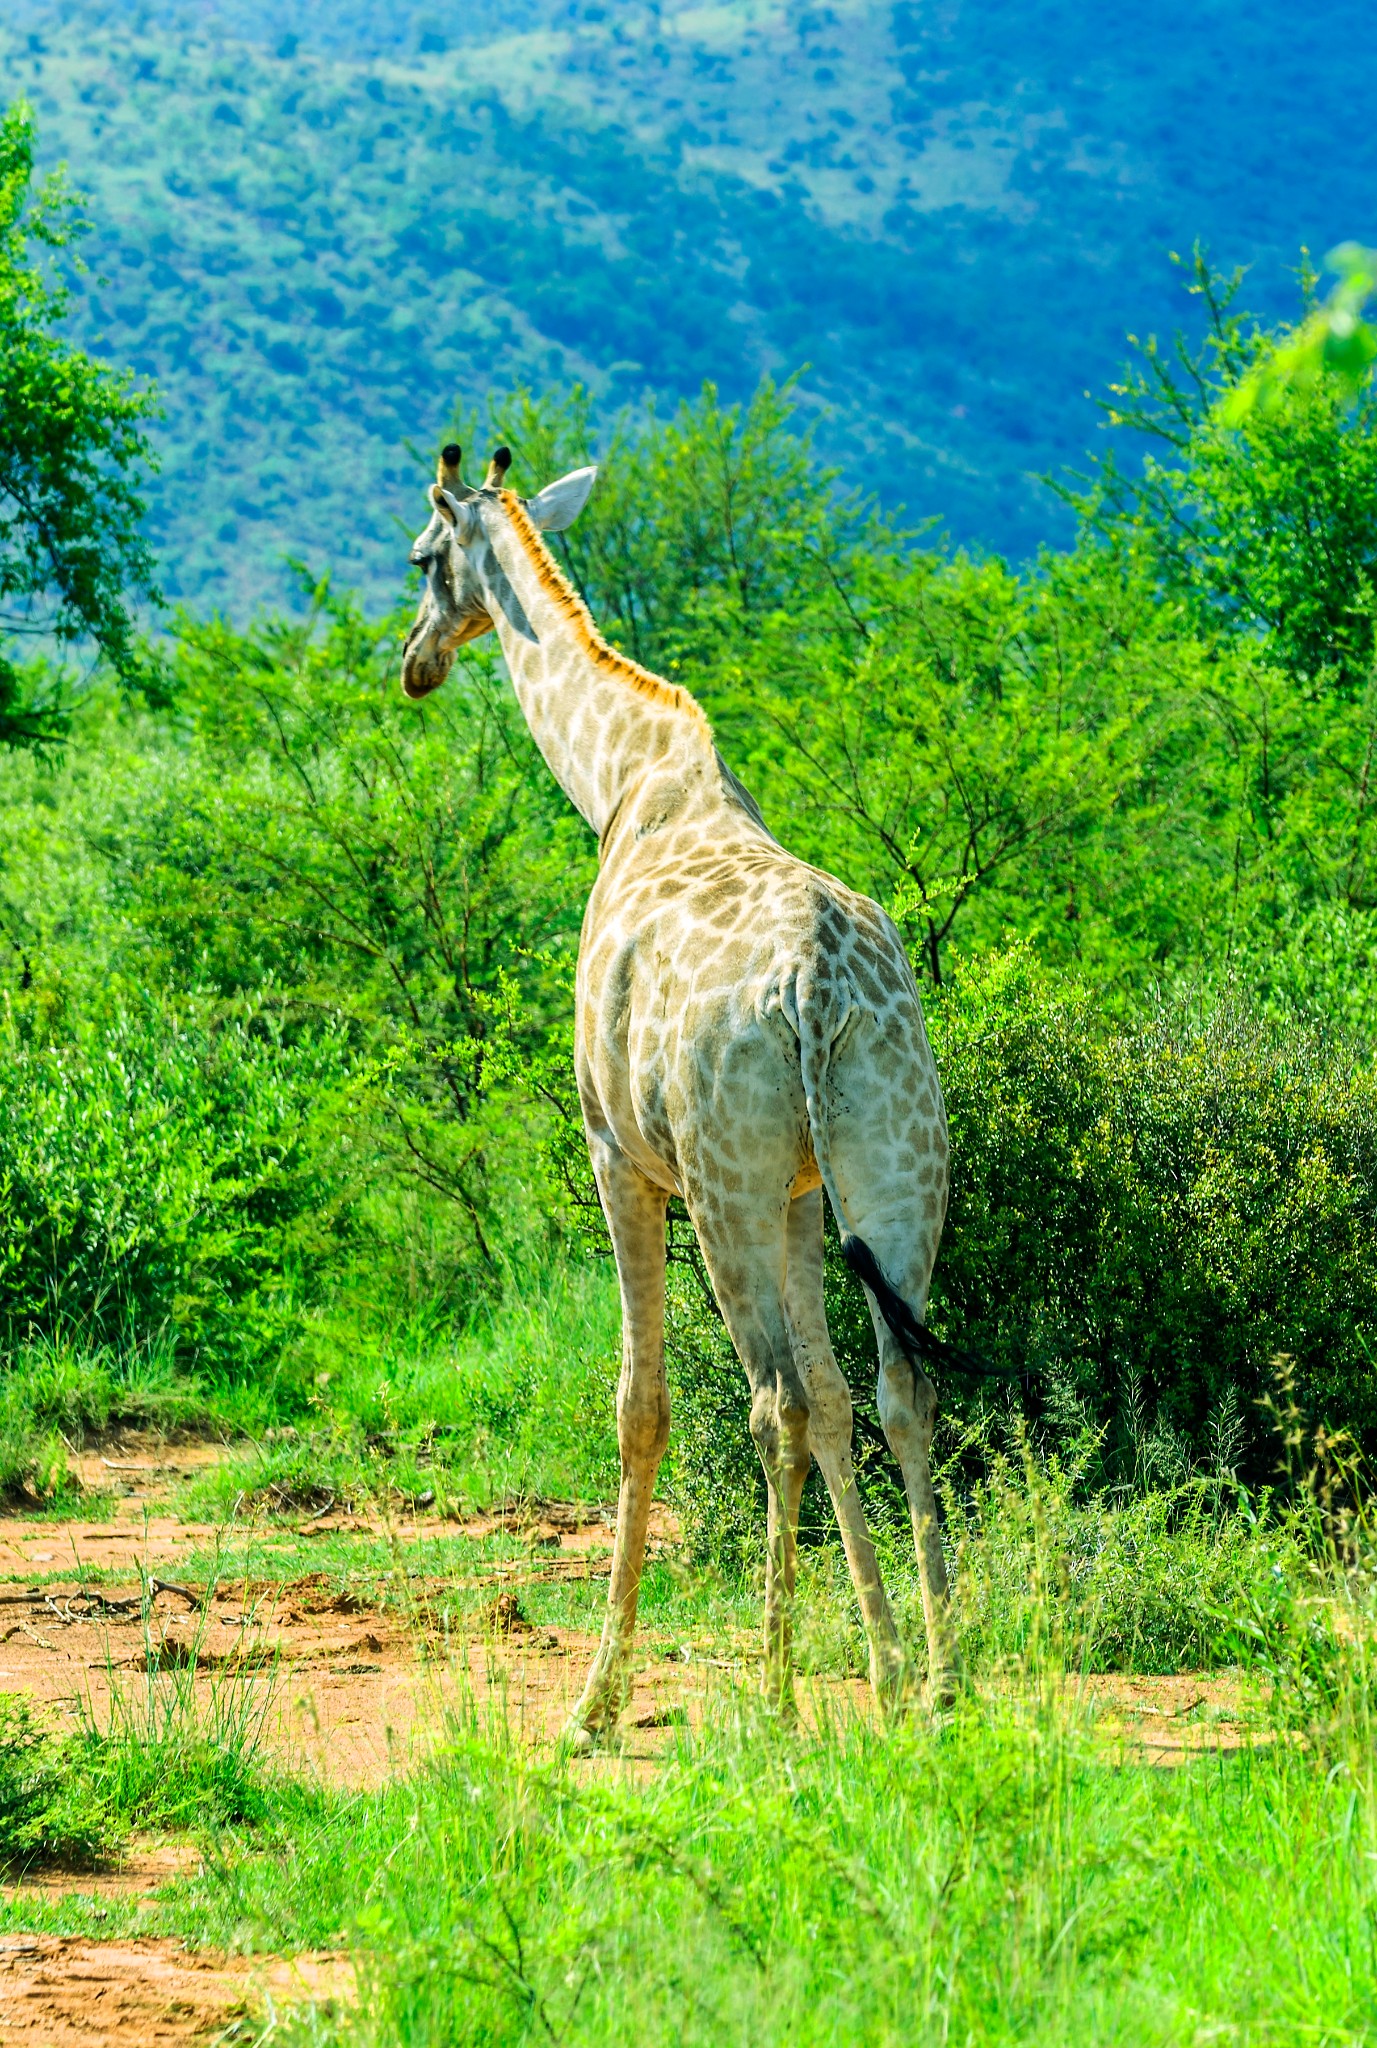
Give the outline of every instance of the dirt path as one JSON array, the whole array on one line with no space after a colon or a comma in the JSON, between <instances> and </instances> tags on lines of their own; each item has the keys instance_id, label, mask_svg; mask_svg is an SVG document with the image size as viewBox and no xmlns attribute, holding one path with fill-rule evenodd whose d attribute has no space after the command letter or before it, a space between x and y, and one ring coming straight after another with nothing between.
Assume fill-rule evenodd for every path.
<instances>
[{"instance_id":1,"label":"dirt path","mask_svg":"<svg viewBox=\"0 0 1377 2048\"><path fill-rule=\"evenodd\" d=\"M277 1588L224 1588L200 1611L168 1591L155 1596L145 1622L137 1585L102 1587L99 1599L130 1601L124 1611L106 1611L76 1584L0 1598L0 1688L24 1692L75 1720L90 1717L101 1727L123 1717L144 1726L174 1705L195 1702L204 1726L252 1724L264 1747L292 1768L311 1770L331 1784L364 1789L417 1761L460 1720L480 1726L494 1715L532 1744L555 1739L577 1697L598 1639L590 1631L530 1627L510 1589L494 1598L491 1615L465 1636L427 1627L423 1613L406 1619L371 1610L312 1576ZM748 1675L744 1660L650 1660L638 1674L626 1719L627 1755L658 1755L676 1724L701 1721L708 1695ZM828 1698L867 1700L866 1687L854 1681L820 1681Z\"/></svg>"},{"instance_id":2,"label":"dirt path","mask_svg":"<svg viewBox=\"0 0 1377 2048\"><path fill-rule=\"evenodd\" d=\"M478 1619L453 1632L432 1619L446 1588L418 1583L410 1615L381 1611L315 1574L270 1587L231 1583L196 1605L175 1590L160 1590L145 1609L138 1582L85 1590L76 1582L0 1594L0 1688L23 1691L71 1717L149 1725L174 1707L193 1708L205 1727L251 1727L263 1747L292 1769L311 1771L332 1785L365 1789L420 1761L437 1740L496 1718L528 1744L547 1744L559 1734L580 1689L597 1641L592 1632L530 1625L508 1572ZM1150 1677L1109 1675L1068 1682L1119 1761L1179 1762L1203 1750L1232 1750L1249 1741L1237 1673ZM647 1643L625 1719L620 1754L628 1763L652 1762L672 1745L677 1726L700 1727L719 1701L753 1678L749 1655L665 1657ZM863 1680L823 1677L798 1682L803 1720L871 1715L870 1691Z\"/></svg>"},{"instance_id":3,"label":"dirt path","mask_svg":"<svg viewBox=\"0 0 1377 2048\"><path fill-rule=\"evenodd\" d=\"M609 1565L611 1533L609 1511L567 1502L525 1504L456 1524L423 1513L389 1524L343 1511L285 1520L299 1537L351 1532L414 1548L464 1534L476 1541L519 1532L526 1554L478 1562L467 1575L470 1621L458 1631L442 1622L455 1586L439 1575L404 1581L404 1601L367 1599L309 1571L283 1584L227 1582L211 1592L182 1576L186 1560L225 1533L169 1511L176 1487L228 1454L223 1446L135 1439L79 1461L83 1484L122 1491L107 1519L0 1518L0 1612L0 1690L22 1691L72 1717L90 1716L103 1726L122 1713L145 1725L175 1699L194 1706L209 1724L249 1723L269 1752L340 1787L366 1788L416 1761L461 1718L467 1726L495 1715L533 1745L554 1739L577 1696L597 1639L587 1630L530 1626L520 1608L523 1586L537 1579L602 1577ZM1203 1749L1231 1749L1247 1741L1235 1674L1153 1678L1106 1676L1074 1683L1118 1761L1180 1762ZM625 1720L621 1757L630 1766L651 1764L672 1745L677 1726L698 1727L720 1697L751 1677L751 1651L664 1659L648 1639ZM821 1678L801 1684L804 1718L870 1713L869 1689L859 1680ZM672 1547L673 1517L659 1510L652 1538ZM146 1604L140 1590L150 1578L170 1583ZM81 1580L83 1566L100 1566L100 1587Z\"/></svg>"},{"instance_id":4,"label":"dirt path","mask_svg":"<svg viewBox=\"0 0 1377 2048\"><path fill-rule=\"evenodd\" d=\"M532 1580L600 1578L607 1570L611 1536L601 1511L550 1502L524 1527L528 1556L498 1559L468 1574L464 1600L478 1610L471 1624L456 1633L446 1619L455 1587L442 1576L410 1578L371 1597L338 1589L338 1579L309 1571L284 1583L229 1580L212 1589L184 1574L184 1559L214 1544L214 1527L180 1521L145 1498L122 1501L110 1522L0 1520L0 1573L32 1572L36 1584L0 1583L0 1690L22 1691L71 1719L152 1725L175 1705L194 1705L205 1726L252 1726L263 1746L291 1768L312 1770L332 1784L363 1789L415 1761L462 1716L468 1722L497 1714L532 1742L555 1738L577 1696L597 1639L585 1629L531 1627L520 1608L521 1588ZM651 1756L686 1712L696 1721L715 1664L656 1664L653 1658L638 1679L627 1719L631 1750ZM505 1532L502 1516L484 1516L460 1528L436 1518L408 1519L386 1532L405 1546ZM365 1517L315 1519L311 1533L383 1534ZM83 1562L102 1566L100 1583L79 1576ZM75 1575L55 1576L70 1558Z\"/></svg>"},{"instance_id":5,"label":"dirt path","mask_svg":"<svg viewBox=\"0 0 1377 2048\"><path fill-rule=\"evenodd\" d=\"M349 2002L355 1990L349 1959L336 1955L307 1955L291 1958L241 1958L189 1951L175 1939L149 1939L103 1942L51 1936L12 1936L0 1940L0 2042L32 2043L34 2048L178 2048L222 2034L236 2019L305 2000Z\"/></svg>"}]
</instances>

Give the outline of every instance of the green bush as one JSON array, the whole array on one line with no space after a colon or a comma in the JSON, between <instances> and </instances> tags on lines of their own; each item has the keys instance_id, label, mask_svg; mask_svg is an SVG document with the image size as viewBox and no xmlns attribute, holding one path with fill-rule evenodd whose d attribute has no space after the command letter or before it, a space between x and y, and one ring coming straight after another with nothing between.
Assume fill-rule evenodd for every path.
<instances>
[{"instance_id":1,"label":"green bush","mask_svg":"<svg viewBox=\"0 0 1377 2048\"><path fill-rule=\"evenodd\" d=\"M733 1570L754 1553L764 1556L765 1492L763 1473L749 1430L750 1401L747 1380L722 1322L698 1281L683 1264L674 1264L669 1273L666 1308L666 1369L670 1387L672 1422L664 1488L681 1515L686 1543L696 1559Z\"/></svg>"},{"instance_id":2,"label":"green bush","mask_svg":"<svg viewBox=\"0 0 1377 2048\"><path fill-rule=\"evenodd\" d=\"M73 1507L80 1488L67 1460L70 1448L83 1439L104 1437L115 1427L201 1428L232 1420L225 1403L216 1403L195 1373L180 1365L171 1341L98 1347L40 1338L6 1352L0 1374L0 1502L28 1510L37 1502L52 1508Z\"/></svg>"},{"instance_id":3,"label":"green bush","mask_svg":"<svg viewBox=\"0 0 1377 2048\"><path fill-rule=\"evenodd\" d=\"M1125 1495L1098 1490L1086 1498L1085 1477L1095 1444L1089 1436L1066 1455L1037 1456L1022 1425L1015 1422L1004 1450L984 1441L987 1470L966 1492L946 1486L947 1536L954 1558L962 1654L970 1668L982 1670L1048 1668L1077 1672L1170 1672L1238 1663L1224 1615L1246 1604L1251 1587L1274 1571L1288 1603L1294 1603L1307 1564L1303 1548L1267 1499L1255 1503L1236 1485L1203 1474L1170 1487L1155 1486ZM957 1480L960 1461L952 1460L945 1477Z\"/></svg>"},{"instance_id":4,"label":"green bush","mask_svg":"<svg viewBox=\"0 0 1377 2048\"><path fill-rule=\"evenodd\" d=\"M263 1707L241 1698L212 1698L198 1719L194 1700L184 1687L140 1715L125 1703L107 1731L89 1724L67 1735L46 1726L24 1696L0 1695L0 1867L14 1869L46 1862L90 1865L116 1852L131 1830L164 1831L263 1825L271 1817L274 1801L256 1752Z\"/></svg>"},{"instance_id":5,"label":"green bush","mask_svg":"<svg viewBox=\"0 0 1377 2048\"><path fill-rule=\"evenodd\" d=\"M1087 995L1042 973L1024 950L969 966L933 1008L934 1039L952 1126L953 1196L933 1291L933 1325L1001 1367L1025 1371L1032 1413L1111 1426L1111 1448L1134 1469L1155 1461L1159 1478L1174 1479L1173 1463L1206 1453L1214 1429L1242 1433L1241 1468L1270 1474L1274 1454L1249 1425L1278 1353L1292 1357L1303 1406L1324 1422L1370 1436L1377 1428L1377 1273L1370 1254L1377 1223L1377 1086L1371 1069L1313 1029L1266 1027L1230 997L1207 1006L1156 1004L1135 1028L1105 1028Z\"/></svg>"},{"instance_id":6,"label":"green bush","mask_svg":"<svg viewBox=\"0 0 1377 2048\"><path fill-rule=\"evenodd\" d=\"M116 1010L63 1046L28 1041L13 1020L0 1035L0 1345L79 1334L89 1343L169 1341L183 1357L244 1369L274 1355L298 1321L303 1305L346 1247L350 1233L349 1182L336 1134L345 1069L337 1041L326 1034L286 1041L264 1014L216 1026L191 1005L160 1007L151 1002Z\"/></svg>"},{"instance_id":7,"label":"green bush","mask_svg":"<svg viewBox=\"0 0 1377 2048\"><path fill-rule=\"evenodd\" d=\"M8 1867L45 1858L84 1861L91 1859L110 1843L111 1825L105 1802L93 1799L86 1774L71 1769L73 1751L82 1745L53 1736L36 1718L30 1703L21 1696L0 1693L0 1864Z\"/></svg>"}]
</instances>

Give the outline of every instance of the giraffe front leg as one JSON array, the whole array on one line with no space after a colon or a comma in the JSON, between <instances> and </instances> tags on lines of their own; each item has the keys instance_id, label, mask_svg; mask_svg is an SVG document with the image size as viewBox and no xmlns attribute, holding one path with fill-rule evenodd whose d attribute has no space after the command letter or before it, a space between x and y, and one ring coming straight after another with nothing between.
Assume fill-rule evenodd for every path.
<instances>
[{"instance_id":1,"label":"giraffe front leg","mask_svg":"<svg viewBox=\"0 0 1377 2048\"><path fill-rule=\"evenodd\" d=\"M622 1364L617 1393L617 1419L621 1471L617 1521L607 1608L600 1645L580 1698L565 1728L565 1741L584 1750L615 1728L630 1691L630 1658L649 1517L657 1472L669 1437L669 1400L663 1360L666 1197L608 1144L590 1144L595 1173L616 1256L623 1311Z\"/></svg>"}]
</instances>

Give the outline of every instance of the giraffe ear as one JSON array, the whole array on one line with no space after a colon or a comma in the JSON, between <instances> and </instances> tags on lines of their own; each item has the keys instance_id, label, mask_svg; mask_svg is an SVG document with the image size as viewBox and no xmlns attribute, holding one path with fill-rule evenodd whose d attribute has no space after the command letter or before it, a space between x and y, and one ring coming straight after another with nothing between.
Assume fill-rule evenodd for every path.
<instances>
[{"instance_id":1,"label":"giraffe ear","mask_svg":"<svg viewBox=\"0 0 1377 2048\"><path fill-rule=\"evenodd\" d=\"M571 525L585 506L598 473L596 466L589 466L572 472L546 487L534 498L527 501L526 511L538 527L550 531L562 531Z\"/></svg>"}]
</instances>

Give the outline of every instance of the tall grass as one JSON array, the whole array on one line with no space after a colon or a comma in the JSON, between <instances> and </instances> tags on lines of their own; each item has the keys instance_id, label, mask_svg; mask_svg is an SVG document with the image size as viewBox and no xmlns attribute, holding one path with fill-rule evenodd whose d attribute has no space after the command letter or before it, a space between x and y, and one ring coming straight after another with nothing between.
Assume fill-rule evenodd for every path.
<instances>
[{"instance_id":1,"label":"tall grass","mask_svg":"<svg viewBox=\"0 0 1377 2048\"><path fill-rule=\"evenodd\" d=\"M133 1834L193 1834L204 1840L233 1827L270 1828L276 1815L299 1801L267 1765L261 1753L264 1726L273 1701L276 1674L229 1671L197 1686L192 1668L160 1672L152 1656L143 1686L111 1685L108 1708L102 1719L85 1699L76 1729L57 1727L23 1696L0 1695L0 1865L17 1877L35 1865L51 1863L90 1867L117 1857ZM144 1647L153 1645L145 1613Z\"/></svg>"},{"instance_id":2,"label":"tall grass","mask_svg":"<svg viewBox=\"0 0 1377 2048\"><path fill-rule=\"evenodd\" d=\"M362 1994L356 2012L301 2028L321 2042L434 2048L508 2042L1039 2042L1362 2041L1377 2023L1373 1791L1360 1760L1273 1742L1169 1772L1115 1761L1065 1694L1037 1689L969 1696L942 1730L916 1721L885 1735L853 1718L804 1737L784 1733L749 1700L723 1692L709 1728L649 1775L539 1761L492 1729L456 1726L447 1756L408 1784L338 1802L292 1860L238 1867L231 1883L201 1883L197 1924L208 1938L230 1920L254 1943L358 1945Z\"/></svg>"},{"instance_id":3,"label":"tall grass","mask_svg":"<svg viewBox=\"0 0 1377 2048\"><path fill-rule=\"evenodd\" d=\"M1196 1473L1166 1487L1104 1489L1085 1485L1084 1457L1036 1452L1025 1430L1014 1425L1014 1451L994 1454L975 1483L962 1488L959 1459L945 1473L946 1538L954 1566L959 1630L967 1663L984 1670L1017 1669L1038 1645L1037 1631L1053 1629L1055 1654L1069 1671L1166 1673L1238 1662L1237 1647L1220 1623L1265 1578L1291 1600L1306 1569L1306 1552L1270 1494L1255 1497L1236 1483Z\"/></svg>"},{"instance_id":4,"label":"tall grass","mask_svg":"<svg viewBox=\"0 0 1377 2048\"><path fill-rule=\"evenodd\" d=\"M742 1623L757 1627L755 1566L733 1577L657 1560L647 1578L647 1630L731 1636L735 1676L716 1676L701 1727L677 1729L653 1766L608 1755L584 1763L526 1745L496 1707L450 1710L439 1755L414 1775L356 1795L288 1782L264 1757L267 1680L155 1672L121 1692L108 1720L60 1740L18 1723L11 1768L0 1740L0 1811L12 1859L109 1853L136 1828L193 1831L208 1844L206 1869L166 1893L159 1924L199 1942L278 1949L347 1945L360 1959L358 2005L278 2021L276 2037L346 2048L488 2044L951 2042L1059 2044L1343 2043L1377 2040L1377 1532L1350 1446L1304 1430L1283 1380L1275 1420L1282 1465L1272 1489L1251 1493L1221 1469L1138 1490L1099 1484L1092 1437L1041 1443L1017 1420L948 1446L947 1523L969 1687L943 1726L914 1713L886 1730L832 1680L863 1667L850 1590L825 1541L805 1556L798 1641L812 1703L801 1730L782 1727L756 1701ZM617 1307L604 1276L559 1275L461 1338L416 1327L342 1362L320 1393L320 1432L264 1442L256 1470L305 1476L335 1430L341 1473L414 1474L470 1498L519 1491L605 1492L615 1459L610 1380ZM1243 1665L1242 1746L1152 1770L1130 1738L1106 1733L1086 1673L1177 1669ZM880 1539L909 1640L922 1640L906 1531L881 1519Z\"/></svg>"},{"instance_id":5,"label":"tall grass","mask_svg":"<svg viewBox=\"0 0 1377 2048\"><path fill-rule=\"evenodd\" d=\"M371 1498L381 1493L433 1499L439 1508L463 1511L513 1495L576 1496L592 1500L615 1495L619 1471L614 1406L620 1323L615 1277L601 1266L560 1263L530 1276L524 1293L481 1308L463 1325L431 1317L319 1336L313 1398L297 1422L257 1429L241 1453L205 1476L187 1502L204 1513L226 1512L237 1501Z\"/></svg>"},{"instance_id":6,"label":"tall grass","mask_svg":"<svg viewBox=\"0 0 1377 2048\"><path fill-rule=\"evenodd\" d=\"M86 1439L100 1439L119 1427L190 1428L215 1426L217 1404L196 1377L179 1368L170 1341L113 1345L71 1330L18 1343L0 1359L0 1499L12 1508L52 1507L71 1510L80 1493L68 1455Z\"/></svg>"},{"instance_id":7,"label":"tall grass","mask_svg":"<svg viewBox=\"0 0 1377 2048\"><path fill-rule=\"evenodd\" d=\"M1028 1456L992 1469L956 1533L970 1685L943 1726L915 1714L885 1730L832 1686L816 1690L802 1730L780 1726L742 1680L716 1684L699 1730L681 1729L656 1765L571 1761L521 1743L497 1708L452 1711L442 1753L413 1777L365 1795L321 1795L287 1855L222 1862L182 1892L177 1924L201 1938L279 1947L347 1944L359 1954L361 1996L354 2011L299 2017L285 2036L343 2048L499 2044L894 2042L1199 2044L1204 2042L1357 2044L1377 2038L1377 1659L1377 1544L1350 1466L1307 1469L1290 1495L1228 1515L1198 1487L1120 1509L1076 1502L1066 1468ZM1163 1663L1173 1627L1185 1653L1247 1660L1241 1746L1155 1770L1122 1731L1107 1732L1079 1675L1096 1659ZM805 1597L817 1620L842 1608L820 1552ZM1194 1584L1188 1624L1163 1618Z\"/></svg>"}]
</instances>

